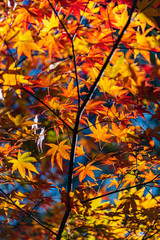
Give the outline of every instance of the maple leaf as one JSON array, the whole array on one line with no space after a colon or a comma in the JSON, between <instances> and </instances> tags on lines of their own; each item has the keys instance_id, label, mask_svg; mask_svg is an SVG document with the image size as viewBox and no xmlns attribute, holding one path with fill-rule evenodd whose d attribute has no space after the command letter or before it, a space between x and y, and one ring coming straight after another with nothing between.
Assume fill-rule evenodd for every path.
<instances>
[{"instance_id":1,"label":"maple leaf","mask_svg":"<svg viewBox=\"0 0 160 240\"><path fill-rule=\"evenodd\" d=\"M14 117L9 113L8 112L8 116L11 121L16 125L14 126L31 126L35 123L32 121L25 121L27 117L23 117L21 116L23 115L19 114Z\"/></svg>"},{"instance_id":2,"label":"maple leaf","mask_svg":"<svg viewBox=\"0 0 160 240\"><path fill-rule=\"evenodd\" d=\"M0 83L3 83L4 96L6 96L6 91L11 87L13 87L17 90L15 90L18 95L20 96L20 89L16 89L18 88L18 84L22 83L27 84L29 83L27 79L25 79L25 77L21 74L20 69L22 68L18 67L15 67L15 63L12 63L6 70L2 71L0 71Z\"/></svg>"},{"instance_id":3,"label":"maple leaf","mask_svg":"<svg viewBox=\"0 0 160 240\"><path fill-rule=\"evenodd\" d=\"M100 198L99 198L95 200L91 203L92 210L94 210L99 207L101 207L101 203L102 199Z\"/></svg>"},{"instance_id":4,"label":"maple leaf","mask_svg":"<svg viewBox=\"0 0 160 240\"><path fill-rule=\"evenodd\" d=\"M85 110L86 110L87 115L89 115L89 113L93 112L94 114L95 110L98 111L104 109L102 107L104 103L103 101L94 101L92 98L88 103Z\"/></svg>"},{"instance_id":5,"label":"maple leaf","mask_svg":"<svg viewBox=\"0 0 160 240\"><path fill-rule=\"evenodd\" d=\"M27 31L30 24L35 24L36 20L36 19L38 16L39 15L35 14L35 10L37 9L33 8L28 8L28 9L24 7L20 6L22 7L16 10L18 14L16 14L16 18L14 19L13 26L17 26L22 25L23 31Z\"/></svg>"},{"instance_id":6,"label":"maple leaf","mask_svg":"<svg viewBox=\"0 0 160 240\"><path fill-rule=\"evenodd\" d=\"M36 173L39 174L35 167L31 162L35 162L37 161L34 157L30 157L31 153L32 152L26 152L22 154L21 155L20 149L18 153L18 158L16 159L12 157L10 157L6 158L10 161L7 162L13 163L12 168L12 173L17 170L18 170L20 174L24 179L26 175L26 168L28 171L29 175L29 179L32 179L32 176L31 171Z\"/></svg>"},{"instance_id":7,"label":"maple leaf","mask_svg":"<svg viewBox=\"0 0 160 240\"><path fill-rule=\"evenodd\" d=\"M132 141L133 142L137 142L138 137L139 139L138 132L140 133L140 128L139 126L135 127L131 126L127 128L126 126L120 123L117 127L117 124L113 122L112 123L112 131L110 128L110 132L116 137L116 140L118 144L122 141L123 142L128 142Z\"/></svg>"},{"instance_id":8,"label":"maple leaf","mask_svg":"<svg viewBox=\"0 0 160 240\"><path fill-rule=\"evenodd\" d=\"M115 6L114 3L109 3L111 4L108 4L107 8L107 12L106 9L104 7L100 7L100 15L99 15L97 20L96 21L100 20L101 18L104 21L106 29L111 29L109 28L114 27L114 23L116 23L116 15L114 9L115 11L114 6ZM93 19L93 24L95 20L95 19L92 15L88 18ZM113 29L112 30L113 32Z\"/></svg>"},{"instance_id":9,"label":"maple leaf","mask_svg":"<svg viewBox=\"0 0 160 240\"><path fill-rule=\"evenodd\" d=\"M66 145L65 144L67 140L68 139L61 141L59 145L53 144L45 144L48 145L50 147L51 147L47 152L44 157L47 156L51 155L51 166L53 169L55 159L57 163L61 170L63 171L62 162L62 158L69 160L69 154L70 146Z\"/></svg>"},{"instance_id":10,"label":"maple leaf","mask_svg":"<svg viewBox=\"0 0 160 240\"><path fill-rule=\"evenodd\" d=\"M140 0L137 2L137 6L139 10L137 17L140 21L142 25L143 23L143 30L144 30L146 26L146 22L147 23L151 26L156 27L154 28L159 28L157 23L154 17L159 17L159 8L157 7L159 4L159 0L144 0L140 1Z\"/></svg>"},{"instance_id":11,"label":"maple leaf","mask_svg":"<svg viewBox=\"0 0 160 240\"><path fill-rule=\"evenodd\" d=\"M47 103L47 105L51 107L53 109L61 111L61 110L65 110L68 106L69 105L64 103L64 104L61 103L58 97L55 97L51 98L50 96L46 96L44 100L45 103Z\"/></svg>"},{"instance_id":12,"label":"maple leaf","mask_svg":"<svg viewBox=\"0 0 160 240\"><path fill-rule=\"evenodd\" d=\"M18 152L17 148L21 146L21 144L13 146L9 145L11 144L6 143L3 147L1 145L0 148L0 165L3 166L3 159L7 157L8 156L14 156L12 157L16 156L17 151Z\"/></svg>"},{"instance_id":13,"label":"maple leaf","mask_svg":"<svg viewBox=\"0 0 160 240\"><path fill-rule=\"evenodd\" d=\"M108 188L112 186L116 186L118 189L119 184L117 180L116 179L115 177L114 179L112 179L111 178L110 183L108 187Z\"/></svg>"},{"instance_id":14,"label":"maple leaf","mask_svg":"<svg viewBox=\"0 0 160 240\"><path fill-rule=\"evenodd\" d=\"M9 209L16 209L16 208L10 200L6 201L5 198L1 197L2 202L1 200L0 206L1 212L3 210L4 211L6 216L8 215L9 211ZM19 199L15 198L12 198L12 200L15 204L21 208L22 208L26 205L24 204L20 204L20 203ZM11 199L11 196L10 197Z\"/></svg>"},{"instance_id":15,"label":"maple leaf","mask_svg":"<svg viewBox=\"0 0 160 240\"><path fill-rule=\"evenodd\" d=\"M124 187L130 184L131 186L135 185L136 175L132 172L127 174L126 174L122 182L124 183L123 187Z\"/></svg>"},{"instance_id":16,"label":"maple leaf","mask_svg":"<svg viewBox=\"0 0 160 240\"><path fill-rule=\"evenodd\" d=\"M52 58L52 54L55 53L57 54L58 58L62 58L62 53L61 55L60 49L63 49L64 48L62 44L60 43L59 38L57 41L56 36L53 36L50 32L47 36L46 35L44 40L43 34L42 32L42 36L43 38L39 41L39 45L40 45L44 48L42 49L46 49L47 47L49 54L49 58Z\"/></svg>"},{"instance_id":17,"label":"maple leaf","mask_svg":"<svg viewBox=\"0 0 160 240\"><path fill-rule=\"evenodd\" d=\"M21 189L19 192L15 192L15 194L20 200L24 200L22 199L26 198L26 195L21 192Z\"/></svg>"},{"instance_id":18,"label":"maple leaf","mask_svg":"<svg viewBox=\"0 0 160 240\"><path fill-rule=\"evenodd\" d=\"M23 52L31 61L32 59L31 52L32 50L37 51L43 52L42 48L41 50L40 48L34 41L32 37L31 31L29 30L28 29L25 33L21 32L20 31L17 37L18 38L17 41L13 47L16 48L17 46L18 60L21 56Z\"/></svg>"},{"instance_id":19,"label":"maple leaf","mask_svg":"<svg viewBox=\"0 0 160 240\"><path fill-rule=\"evenodd\" d=\"M85 9L85 7L87 3L87 1L83 1L77 0L79 1L71 1L71 3L69 4L67 4L66 18L73 13L73 15L78 19L76 20L80 21L80 10L84 11Z\"/></svg>"},{"instance_id":20,"label":"maple leaf","mask_svg":"<svg viewBox=\"0 0 160 240\"><path fill-rule=\"evenodd\" d=\"M76 168L73 170L77 173L74 173L74 177L78 175L79 175L79 181L81 182L86 178L84 177L88 176L95 180L96 182L95 176L93 170L97 170L102 171L101 169L92 165L92 163L90 163L86 166L82 165L84 164L78 163L79 165L80 166Z\"/></svg>"},{"instance_id":21,"label":"maple leaf","mask_svg":"<svg viewBox=\"0 0 160 240\"><path fill-rule=\"evenodd\" d=\"M151 170L146 174L147 173L138 175L143 178L145 178L145 181L152 181L150 180L154 179L155 176L153 172Z\"/></svg>"},{"instance_id":22,"label":"maple leaf","mask_svg":"<svg viewBox=\"0 0 160 240\"><path fill-rule=\"evenodd\" d=\"M76 157L85 155L85 151L83 149L83 145L79 145L81 146L76 146L76 151L75 154L76 152Z\"/></svg>"},{"instance_id":23,"label":"maple leaf","mask_svg":"<svg viewBox=\"0 0 160 240\"><path fill-rule=\"evenodd\" d=\"M100 82L99 85L101 88L101 92L106 92L115 97L120 96L128 92L127 91L127 89L126 91L123 87L115 85L117 84L117 81L116 81L112 79L108 79L104 77L103 77Z\"/></svg>"},{"instance_id":24,"label":"maple leaf","mask_svg":"<svg viewBox=\"0 0 160 240\"><path fill-rule=\"evenodd\" d=\"M43 19L44 29L43 27L42 32L49 32L54 28L58 27L59 22L58 18L55 17L54 13L52 13L52 15L49 21L45 19L44 21Z\"/></svg>"},{"instance_id":25,"label":"maple leaf","mask_svg":"<svg viewBox=\"0 0 160 240\"><path fill-rule=\"evenodd\" d=\"M127 19L128 15L127 9L127 5L123 4L125 5L120 5L116 7L115 6L115 11L122 13L120 14L116 14L116 15L117 20L116 18L117 25L118 25L122 27L126 24L125 23L124 19Z\"/></svg>"},{"instance_id":26,"label":"maple leaf","mask_svg":"<svg viewBox=\"0 0 160 240\"><path fill-rule=\"evenodd\" d=\"M160 44L159 37L157 36L146 36L152 29L148 28L150 29L148 29L142 33L140 33L140 30L137 31L136 36L137 41L135 43L131 43L130 45L135 47L134 51L135 55L135 58L140 52L144 58L150 63L150 50L156 51L154 52L160 51Z\"/></svg>"},{"instance_id":27,"label":"maple leaf","mask_svg":"<svg viewBox=\"0 0 160 240\"><path fill-rule=\"evenodd\" d=\"M122 68L124 63L124 55L121 55L116 61L114 65L115 66L108 65L106 69L105 70L104 76L100 79L99 85L101 93L102 92L106 92L115 97L116 98L121 96L122 95L127 93L129 91L125 89L124 88L118 80L118 75L121 70L122 72Z\"/></svg>"},{"instance_id":28,"label":"maple leaf","mask_svg":"<svg viewBox=\"0 0 160 240\"><path fill-rule=\"evenodd\" d=\"M101 141L108 142L108 140L111 136L111 134L106 133L109 131L108 126L109 125L106 125L102 127L101 128L101 124L99 123L98 116L96 119L95 126L94 128L93 124L88 121L89 126L91 131L93 132L87 136L90 136L96 139L96 141Z\"/></svg>"},{"instance_id":29,"label":"maple leaf","mask_svg":"<svg viewBox=\"0 0 160 240\"><path fill-rule=\"evenodd\" d=\"M66 89L62 88L63 93L60 95L67 97L77 97L77 87L78 86L74 87L74 83L73 78L68 85L68 88Z\"/></svg>"},{"instance_id":30,"label":"maple leaf","mask_svg":"<svg viewBox=\"0 0 160 240\"><path fill-rule=\"evenodd\" d=\"M67 89L63 88L61 88L63 92L61 95L67 97L73 98L77 98L77 86L74 86L74 80L73 79L69 82L68 87ZM79 89L80 89L84 86L82 84L79 84ZM85 95L85 93L82 93L82 95Z\"/></svg>"}]
</instances>

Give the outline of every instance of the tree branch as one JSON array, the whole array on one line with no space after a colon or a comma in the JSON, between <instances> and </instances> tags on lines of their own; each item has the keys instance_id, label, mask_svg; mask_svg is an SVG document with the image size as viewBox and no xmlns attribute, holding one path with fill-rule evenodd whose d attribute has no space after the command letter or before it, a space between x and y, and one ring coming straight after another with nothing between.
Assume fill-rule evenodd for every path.
<instances>
[{"instance_id":1,"label":"tree branch","mask_svg":"<svg viewBox=\"0 0 160 240\"><path fill-rule=\"evenodd\" d=\"M92 198L86 200L81 202L82 203L84 203L92 201L106 196L111 195L115 193L121 192L127 190L129 190L136 187L142 187L150 183L153 183L154 180L160 176L160 174L157 175L157 176L150 181L143 183L138 184L133 186L125 187L127 188L118 189L114 191L109 192L99 196Z\"/></svg>"},{"instance_id":2,"label":"tree branch","mask_svg":"<svg viewBox=\"0 0 160 240\"><path fill-rule=\"evenodd\" d=\"M51 8L54 12L60 23L68 36L71 42L72 42L72 38L67 29L62 21L59 17L55 9L50 1L51 0L47 0Z\"/></svg>"},{"instance_id":3,"label":"tree branch","mask_svg":"<svg viewBox=\"0 0 160 240\"><path fill-rule=\"evenodd\" d=\"M71 210L70 206L65 212L64 216L61 223L57 236L57 238L55 239L60 240L61 238L61 237L63 230L65 226L65 224L68 218L69 214Z\"/></svg>"},{"instance_id":4,"label":"tree branch","mask_svg":"<svg viewBox=\"0 0 160 240\"><path fill-rule=\"evenodd\" d=\"M53 235L57 236L57 234L47 227L37 219L35 218L31 215L16 204L15 204L11 198L1 189L0 188L0 192L2 192L2 193L11 203L12 204L18 209L26 215L31 219L47 230L53 234Z\"/></svg>"},{"instance_id":5,"label":"tree branch","mask_svg":"<svg viewBox=\"0 0 160 240\"><path fill-rule=\"evenodd\" d=\"M90 99L91 99L97 87L98 83L100 79L103 75L104 71L113 55L118 46L118 45L120 42L123 36L123 35L130 23L132 15L136 6L137 2L137 0L135 0L133 3L133 5L129 15L129 17L125 25L117 39L110 53L101 69L99 74L94 83L90 89L90 90L83 103L80 109L81 114L84 111L85 107Z\"/></svg>"},{"instance_id":6,"label":"tree branch","mask_svg":"<svg viewBox=\"0 0 160 240\"><path fill-rule=\"evenodd\" d=\"M50 6L54 12L60 23L68 36L70 40L72 49L73 57L74 66L75 72L75 79L77 87L78 103L78 110L80 107L80 98L79 85L78 81L77 66L75 53L73 39L75 38L71 37L71 36L68 31L61 19L59 17L55 9L50 1L51 0L47 0Z\"/></svg>"},{"instance_id":7,"label":"tree branch","mask_svg":"<svg viewBox=\"0 0 160 240\"><path fill-rule=\"evenodd\" d=\"M73 131L72 127L69 126L59 115L46 104L35 95L26 89L22 83L21 87L22 85L22 89L30 95L35 99L41 103L47 108L56 116L62 121L64 125L72 131ZM8 50L9 51L12 58L15 63L16 63L16 61L7 43L8 42L5 42L6 46L7 46ZM16 66L17 68L17 65Z\"/></svg>"},{"instance_id":8,"label":"tree branch","mask_svg":"<svg viewBox=\"0 0 160 240\"><path fill-rule=\"evenodd\" d=\"M117 48L118 45L121 40L122 37L130 22L132 14L133 13L136 6L137 0L135 0L132 7L129 17L122 31L114 45L112 50L102 68L92 87L91 87L89 92L87 96L79 110L77 114L75 125L73 131L73 136L71 150L70 159L68 176L68 180L67 203L67 209L64 216L59 230L59 234L57 238L57 240L60 240L66 223L71 209L70 208L70 204L69 199L70 201L69 194L71 190L72 184L72 182L73 168L75 156L75 151L77 142L78 134L78 128L81 117L82 114L89 100L92 96L95 90L100 79L101 78L106 67L114 53Z\"/></svg>"},{"instance_id":9,"label":"tree branch","mask_svg":"<svg viewBox=\"0 0 160 240\"><path fill-rule=\"evenodd\" d=\"M75 79L77 87L78 102L78 109L80 109L80 97L79 84L78 79L77 66L75 53L73 39L71 41L72 47L73 59L74 63L75 75Z\"/></svg>"},{"instance_id":10,"label":"tree branch","mask_svg":"<svg viewBox=\"0 0 160 240\"><path fill-rule=\"evenodd\" d=\"M30 95L35 99L41 103L49 110L57 117L59 118L59 121L60 119L65 126L66 127L70 129L72 131L73 131L72 127L69 127L71 126L67 124L57 113L53 110L45 103L35 95L31 92L27 90L23 84L22 85L22 89Z\"/></svg>"}]
</instances>

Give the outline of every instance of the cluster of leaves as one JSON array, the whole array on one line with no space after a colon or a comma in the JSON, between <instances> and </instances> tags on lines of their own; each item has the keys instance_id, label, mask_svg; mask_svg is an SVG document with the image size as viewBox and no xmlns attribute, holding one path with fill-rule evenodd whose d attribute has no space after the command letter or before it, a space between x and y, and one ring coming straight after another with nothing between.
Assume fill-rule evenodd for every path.
<instances>
[{"instance_id":1,"label":"cluster of leaves","mask_svg":"<svg viewBox=\"0 0 160 240\"><path fill-rule=\"evenodd\" d=\"M160 173L158 164L160 159L158 147L160 139L160 127L159 123L160 115L160 37L159 33L160 5L159 0L96 0L33 0L5 0L0 2L0 102L0 201L1 239L91 239L160 239L160 209L159 205L160 195L158 190Z\"/></svg>"}]
</instances>

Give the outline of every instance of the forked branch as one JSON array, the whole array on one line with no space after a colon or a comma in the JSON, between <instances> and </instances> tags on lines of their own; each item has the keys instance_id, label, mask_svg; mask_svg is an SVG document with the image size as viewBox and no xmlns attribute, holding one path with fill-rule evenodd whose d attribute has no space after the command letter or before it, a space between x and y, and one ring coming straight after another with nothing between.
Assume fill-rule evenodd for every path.
<instances>
[{"instance_id":1,"label":"forked branch","mask_svg":"<svg viewBox=\"0 0 160 240\"><path fill-rule=\"evenodd\" d=\"M64 216L57 236L57 240L60 240L66 223L69 216L69 214L71 210L70 205L69 196L72 186L73 170L75 155L76 143L77 145L78 131L79 123L84 110L88 102L91 98L93 95L93 94L97 87L98 83L100 79L103 75L105 69L110 61L120 42L126 30L130 23L132 15L136 6L137 2L137 0L133 1L133 5L129 15L129 17L125 25L115 43L110 53L101 69L100 73L99 74L91 88L88 94L80 108L77 114L74 130L73 128L73 134L71 150L69 167L68 178L68 202L67 204L68 206Z\"/></svg>"}]
</instances>

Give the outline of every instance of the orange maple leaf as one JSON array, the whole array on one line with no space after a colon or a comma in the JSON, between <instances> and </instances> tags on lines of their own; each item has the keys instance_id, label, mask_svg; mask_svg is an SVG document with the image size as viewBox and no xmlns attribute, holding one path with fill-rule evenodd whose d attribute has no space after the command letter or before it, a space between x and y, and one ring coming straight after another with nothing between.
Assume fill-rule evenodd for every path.
<instances>
[{"instance_id":1,"label":"orange maple leaf","mask_svg":"<svg viewBox=\"0 0 160 240\"><path fill-rule=\"evenodd\" d=\"M69 154L70 146L66 145L65 144L67 140L68 139L61 141L59 145L53 144L45 144L48 145L50 147L51 147L47 152L45 156L43 157L51 155L51 166L53 169L55 158L56 160L58 165L61 169L63 172L62 161L63 158L69 160Z\"/></svg>"},{"instance_id":2,"label":"orange maple leaf","mask_svg":"<svg viewBox=\"0 0 160 240\"><path fill-rule=\"evenodd\" d=\"M90 130L93 132L87 136L89 136L93 137L93 138L97 140L95 141L101 141L108 142L108 140L112 135L107 133L108 131L108 125L102 126L102 128L100 122L99 124L98 116L95 123L95 127L94 128L93 124L88 121L90 128Z\"/></svg>"},{"instance_id":3,"label":"orange maple leaf","mask_svg":"<svg viewBox=\"0 0 160 240\"><path fill-rule=\"evenodd\" d=\"M82 182L87 175L96 181L95 176L93 170L97 170L102 171L101 169L90 164L93 164L91 163L90 163L86 166L82 165L84 164L78 163L79 165L79 167L75 168L76 173L74 173L74 177L78 175L79 175L79 181Z\"/></svg>"},{"instance_id":4,"label":"orange maple leaf","mask_svg":"<svg viewBox=\"0 0 160 240\"><path fill-rule=\"evenodd\" d=\"M76 157L85 155L85 151L83 149L83 145L79 145L81 146L76 146Z\"/></svg>"}]
</instances>

